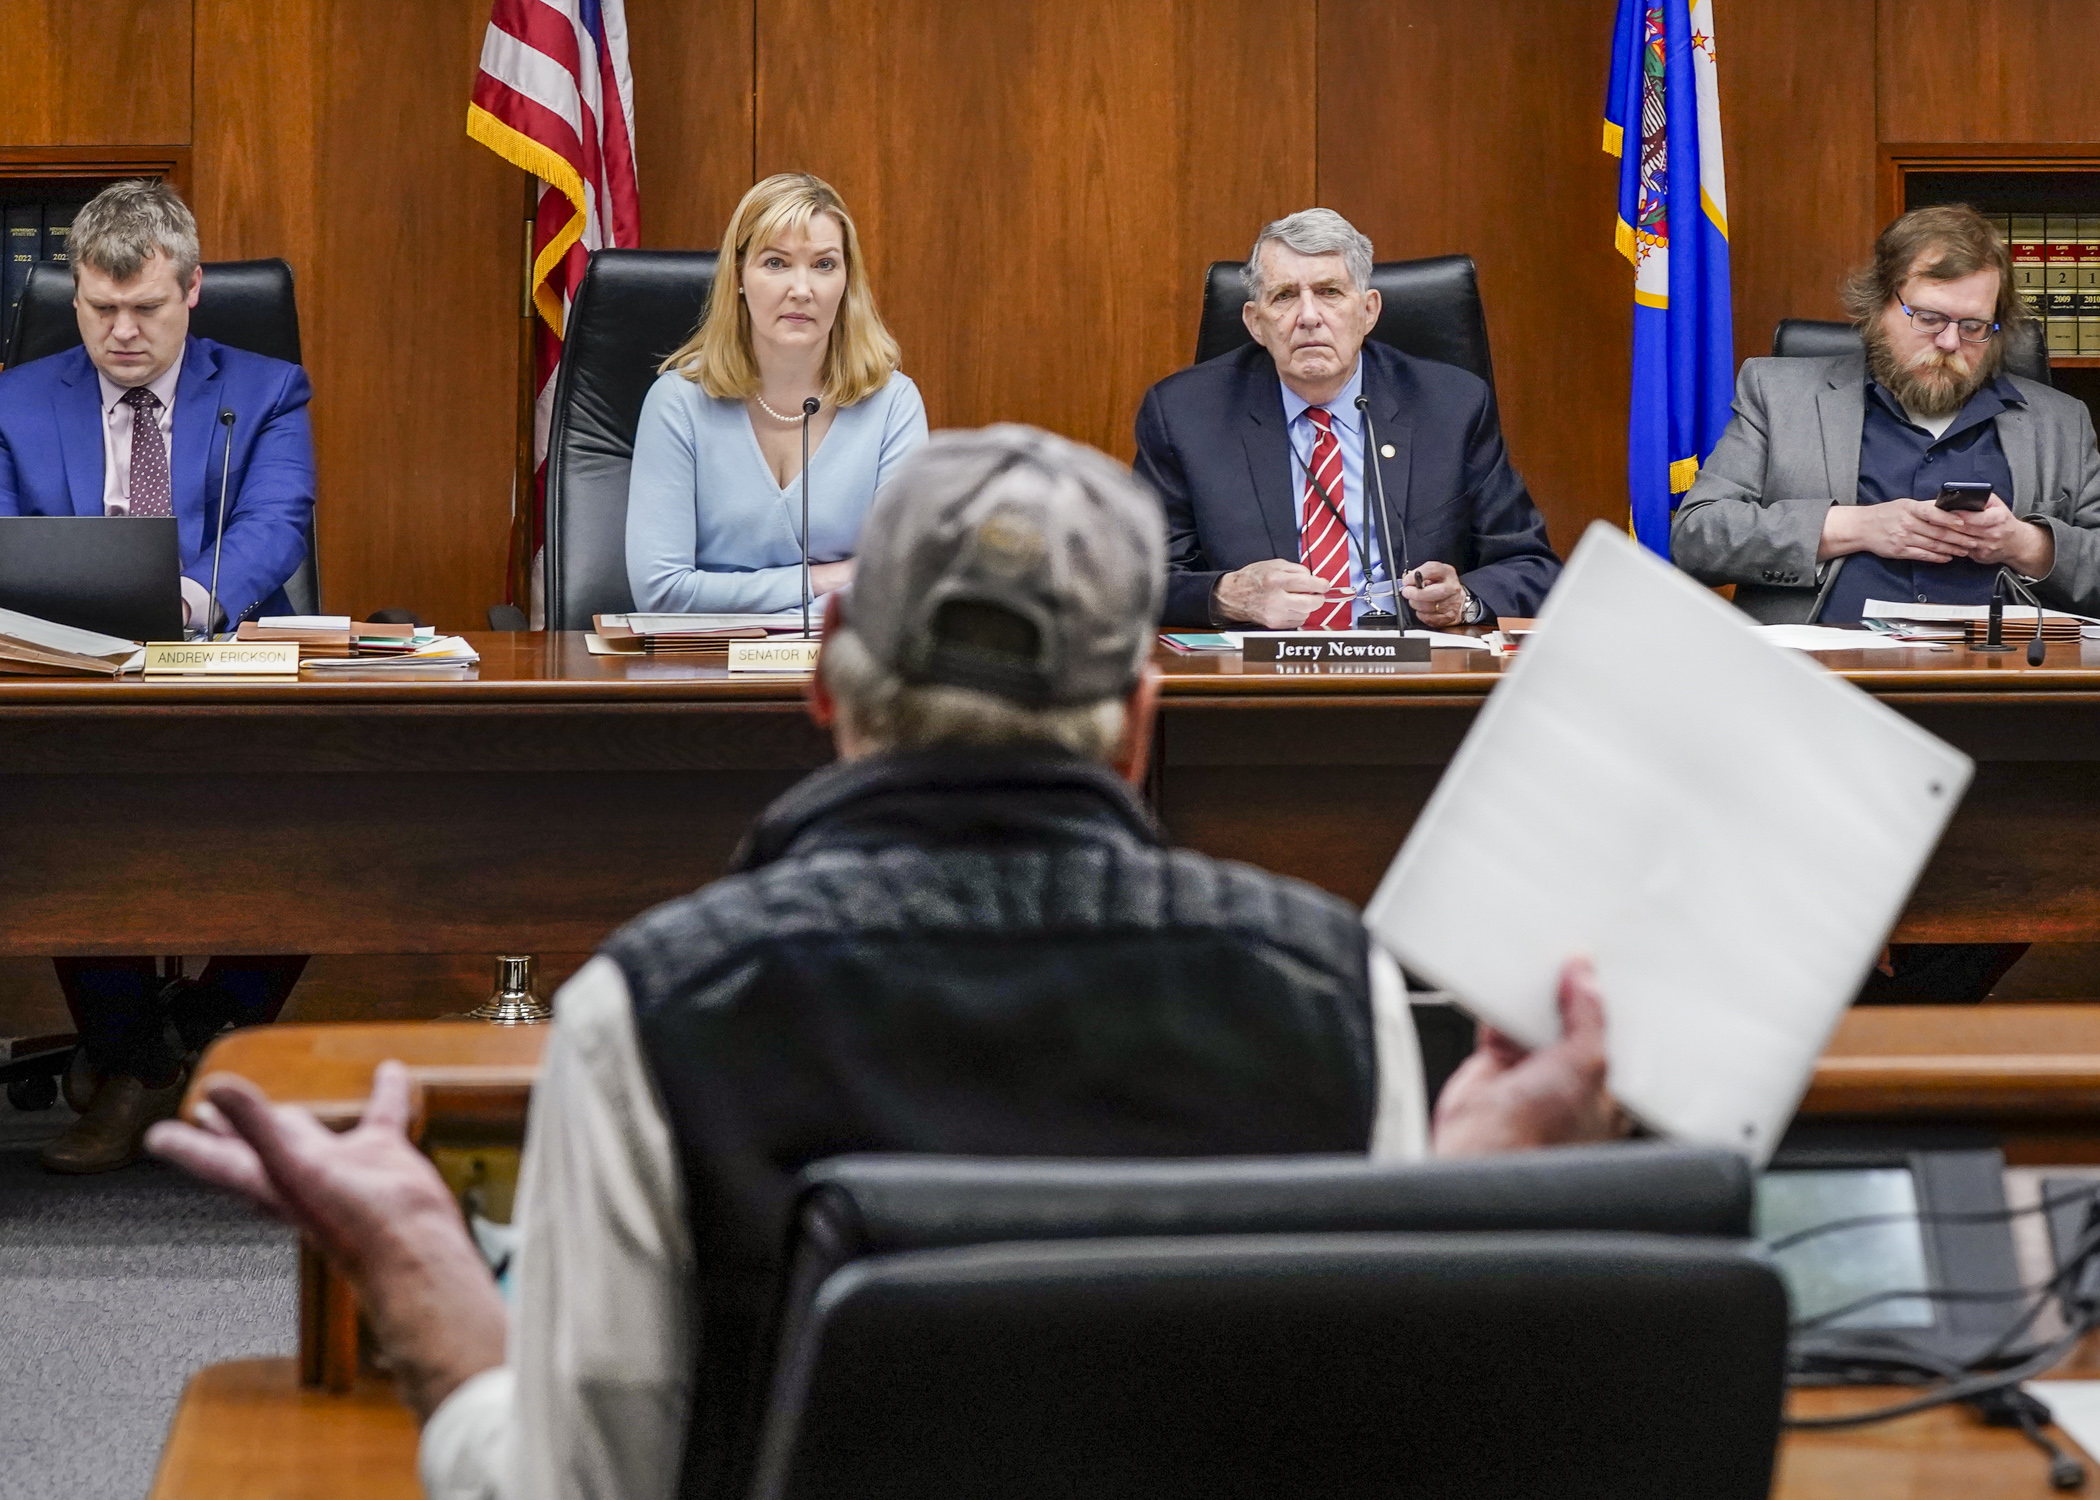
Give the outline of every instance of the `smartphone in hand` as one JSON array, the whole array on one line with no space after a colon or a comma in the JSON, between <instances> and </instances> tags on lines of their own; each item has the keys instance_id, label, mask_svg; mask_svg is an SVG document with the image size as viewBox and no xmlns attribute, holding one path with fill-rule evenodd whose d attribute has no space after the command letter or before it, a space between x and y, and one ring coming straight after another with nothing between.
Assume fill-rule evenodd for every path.
<instances>
[{"instance_id":1,"label":"smartphone in hand","mask_svg":"<svg viewBox=\"0 0 2100 1500\"><path fill-rule=\"evenodd\" d=\"M1977 512L1985 509L1993 492L1993 486L1988 481L1949 481L1943 483L1935 503L1942 511Z\"/></svg>"}]
</instances>

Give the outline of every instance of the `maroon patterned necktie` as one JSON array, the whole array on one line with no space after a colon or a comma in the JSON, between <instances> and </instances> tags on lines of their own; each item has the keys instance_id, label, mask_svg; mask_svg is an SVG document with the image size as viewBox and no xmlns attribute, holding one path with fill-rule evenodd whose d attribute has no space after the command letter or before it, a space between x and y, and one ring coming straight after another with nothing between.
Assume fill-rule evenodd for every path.
<instances>
[{"instance_id":1,"label":"maroon patterned necktie","mask_svg":"<svg viewBox=\"0 0 2100 1500\"><path fill-rule=\"evenodd\" d=\"M122 400L133 408L129 479L129 515L137 518L172 516L172 491L167 445L157 419L162 403L150 389L136 386L125 393Z\"/></svg>"}]
</instances>

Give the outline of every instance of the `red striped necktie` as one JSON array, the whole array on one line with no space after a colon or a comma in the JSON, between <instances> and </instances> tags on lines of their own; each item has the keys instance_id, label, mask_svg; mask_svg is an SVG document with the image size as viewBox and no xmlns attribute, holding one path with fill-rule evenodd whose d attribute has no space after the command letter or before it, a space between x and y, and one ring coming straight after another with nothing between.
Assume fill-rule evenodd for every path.
<instances>
[{"instance_id":1,"label":"red striped necktie","mask_svg":"<svg viewBox=\"0 0 2100 1500\"><path fill-rule=\"evenodd\" d=\"M1327 409L1313 405L1304 412L1316 428L1303 499L1300 534L1302 564L1329 584L1329 593L1347 593L1349 586L1349 535L1340 517L1346 515L1342 457ZM1348 629L1353 617L1352 600L1346 598L1315 608L1302 627L1308 630ZM1333 505L1332 511L1322 498L1321 488Z\"/></svg>"}]
</instances>

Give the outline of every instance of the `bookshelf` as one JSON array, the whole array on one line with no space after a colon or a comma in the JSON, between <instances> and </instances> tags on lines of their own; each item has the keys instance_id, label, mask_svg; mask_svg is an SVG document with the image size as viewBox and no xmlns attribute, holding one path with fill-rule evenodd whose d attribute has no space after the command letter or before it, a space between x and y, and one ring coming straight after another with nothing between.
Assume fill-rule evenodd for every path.
<instances>
[{"instance_id":1,"label":"bookshelf","mask_svg":"<svg viewBox=\"0 0 2100 1500\"><path fill-rule=\"evenodd\" d=\"M2051 376L2057 387L2087 403L2100 422L2100 349L2094 348L2093 320L2100 320L2100 175L2100 142L2039 142L1883 143L1879 150L1878 191L1884 224L1909 209L1939 203L1966 202L1988 215L2024 217L2030 227L2043 217L2054 227L2062 216L2076 216L2081 228L2075 310L2084 345L2050 351ZM2016 275L2020 272L2021 245L2015 243ZM2053 321L2061 316L2053 304L2044 309ZM2028 276L2033 274L2032 251L2028 252Z\"/></svg>"},{"instance_id":2,"label":"bookshelf","mask_svg":"<svg viewBox=\"0 0 2100 1500\"><path fill-rule=\"evenodd\" d=\"M14 264L25 242L31 259L63 259L53 249L54 229L46 236L43 225L68 223L68 218L51 219L47 206L83 204L111 182L136 177L167 179L188 197L191 148L183 146L0 147L0 319L0 341L5 339L13 298L18 295L21 266Z\"/></svg>"}]
</instances>

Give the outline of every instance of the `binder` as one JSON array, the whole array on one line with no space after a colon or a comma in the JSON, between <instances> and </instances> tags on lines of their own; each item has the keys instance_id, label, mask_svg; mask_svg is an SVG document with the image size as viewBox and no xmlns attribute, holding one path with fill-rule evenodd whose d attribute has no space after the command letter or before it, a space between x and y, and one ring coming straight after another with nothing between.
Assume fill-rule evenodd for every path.
<instances>
[{"instance_id":1,"label":"binder","mask_svg":"<svg viewBox=\"0 0 2100 1500\"><path fill-rule=\"evenodd\" d=\"M0 350L4 350L6 340L12 328L15 311L26 283L30 266L36 262L41 242L41 205L35 202L5 204L0 210L0 263Z\"/></svg>"}]
</instances>

